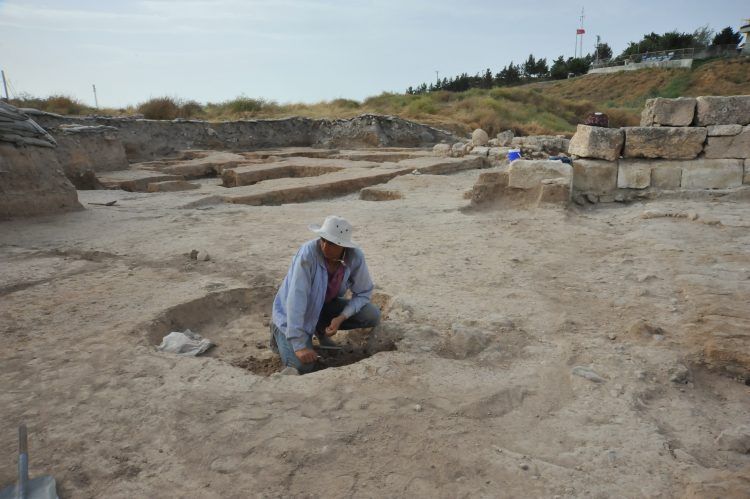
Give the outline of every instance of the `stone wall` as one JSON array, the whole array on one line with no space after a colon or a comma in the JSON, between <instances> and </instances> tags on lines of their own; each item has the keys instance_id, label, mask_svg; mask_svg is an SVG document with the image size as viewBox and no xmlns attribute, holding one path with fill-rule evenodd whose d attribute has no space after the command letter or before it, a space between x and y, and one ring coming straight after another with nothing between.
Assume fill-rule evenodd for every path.
<instances>
[{"instance_id":1,"label":"stone wall","mask_svg":"<svg viewBox=\"0 0 750 499\"><path fill-rule=\"evenodd\" d=\"M56 138L64 134L66 125L110 127L121 143L130 162L145 161L174 155L179 151L190 149L209 149L241 151L286 147L356 148L361 147L426 147L444 141L453 143L459 139L449 132L390 116L362 115L351 119L339 120L312 119L296 117L274 120L245 120L215 123L195 120L162 121L126 118L92 117L65 117L48 113L38 113L34 118Z\"/></svg>"},{"instance_id":2,"label":"stone wall","mask_svg":"<svg viewBox=\"0 0 750 499\"><path fill-rule=\"evenodd\" d=\"M613 200L629 191L640 191L648 189L683 190L737 188L750 181L750 96L708 97L668 99L658 98L648 100L642 113L641 126L612 129L579 125L567 151L573 156L574 171L573 192L598 198L599 202Z\"/></svg>"}]
</instances>

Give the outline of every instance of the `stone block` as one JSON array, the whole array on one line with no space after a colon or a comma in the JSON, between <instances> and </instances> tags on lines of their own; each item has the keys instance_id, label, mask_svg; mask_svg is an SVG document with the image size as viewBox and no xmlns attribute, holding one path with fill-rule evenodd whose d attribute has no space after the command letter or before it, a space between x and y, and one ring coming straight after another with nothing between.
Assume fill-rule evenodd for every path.
<instances>
[{"instance_id":1,"label":"stone block","mask_svg":"<svg viewBox=\"0 0 750 499\"><path fill-rule=\"evenodd\" d=\"M508 170L509 179L508 183L509 187L523 189L531 189L536 187L540 184L541 180L562 177L572 181L573 175L573 171L571 166L560 161L538 160L515 160L510 166Z\"/></svg>"},{"instance_id":2,"label":"stone block","mask_svg":"<svg viewBox=\"0 0 750 499\"><path fill-rule=\"evenodd\" d=\"M750 124L750 95L742 96L706 96L697 98L696 115L694 123L698 126L736 124L745 125Z\"/></svg>"},{"instance_id":3,"label":"stone block","mask_svg":"<svg viewBox=\"0 0 750 499\"><path fill-rule=\"evenodd\" d=\"M498 146L503 147L511 146L510 145L514 137L514 132L511 130L507 130L497 134Z\"/></svg>"},{"instance_id":4,"label":"stone block","mask_svg":"<svg viewBox=\"0 0 750 499\"><path fill-rule=\"evenodd\" d=\"M704 149L705 157L709 159L734 158L750 158L750 125L744 127L740 134L732 136L722 136L708 137L706 145Z\"/></svg>"},{"instance_id":5,"label":"stone block","mask_svg":"<svg viewBox=\"0 0 750 499\"><path fill-rule=\"evenodd\" d=\"M707 126L707 134L709 137L720 136L732 136L737 135L743 131L743 126L738 124L730 124L728 125L711 125Z\"/></svg>"},{"instance_id":6,"label":"stone block","mask_svg":"<svg viewBox=\"0 0 750 499\"><path fill-rule=\"evenodd\" d=\"M684 163L683 166L681 185L683 189L717 189L738 187L742 185L744 164L743 160L733 159L703 159Z\"/></svg>"},{"instance_id":7,"label":"stone block","mask_svg":"<svg viewBox=\"0 0 750 499\"><path fill-rule=\"evenodd\" d=\"M487 144L489 140L488 134L484 130L480 129L477 129L472 132L472 144L476 146L483 146Z\"/></svg>"},{"instance_id":8,"label":"stone block","mask_svg":"<svg viewBox=\"0 0 750 499\"><path fill-rule=\"evenodd\" d=\"M750 184L750 159L746 159L744 163L744 172L743 183L746 184Z\"/></svg>"},{"instance_id":9,"label":"stone block","mask_svg":"<svg viewBox=\"0 0 750 499\"><path fill-rule=\"evenodd\" d=\"M617 188L638 189L643 189L649 187L651 182L651 163L647 161L620 160L619 164L617 182Z\"/></svg>"},{"instance_id":10,"label":"stone block","mask_svg":"<svg viewBox=\"0 0 750 499\"><path fill-rule=\"evenodd\" d=\"M481 173L471 192L471 201L472 205L478 205L495 200L501 196L504 190L508 185L508 173L503 171L492 171Z\"/></svg>"},{"instance_id":11,"label":"stone block","mask_svg":"<svg viewBox=\"0 0 750 499\"><path fill-rule=\"evenodd\" d=\"M614 191L617 187L618 165L617 161L612 162L601 160L579 159L573 162L573 187L575 191L586 193L605 194Z\"/></svg>"},{"instance_id":12,"label":"stone block","mask_svg":"<svg viewBox=\"0 0 750 499\"><path fill-rule=\"evenodd\" d=\"M451 154L451 147L449 144L442 143L436 144L433 148L433 154L437 156L444 157L449 157Z\"/></svg>"},{"instance_id":13,"label":"stone block","mask_svg":"<svg viewBox=\"0 0 750 499\"><path fill-rule=\"evenodd\" d=\"M657 125L668 126L690 126L694 119L696 104L696 98L681 97L676 99L656 98L647 100L641 116L641 126L645 127Z\"/></svg>"},{"instance_id":14,"label":"stone block","mask_svg":"<svg viewBox=\"0 0 750 499\"><path fill-rule=\"evenodd\" d=\"M651 187L661 189L679 189L681 185L682 171L682 166L685 162L675 161L654 161L651 165Z\"/></svg>"},{"instance_id":15,"label":"stone block","mask_svg":"<svg viewBox=\"0 0 750 499\"><path fill-rule=\"evenodd\" d=\"M699 127L624 127L625 141L623 156L627 158L653 158L676 159L694 159L703 149L703 145L707 136L707 128Z\"/></svg>"},{"instance_id":16,"label":"stone block","mask_svg":"<svg viewBox=\"0 0 750 499\"><path fill-rule=\"evenodd\" d=\"M620 157L625 137L621 129L614 129L582 125L578 125L576 133L570 141L568 148L568 153L585 158L595 158L613 161Z\"/></svg>"},{"instance_id":17,"label":"stone block","mask_svg":"<svg viewBox=\"0 0 750 499\"><path fill-rule=\"evenodd\" d=\"M451 155L454 157L460 157L464 156L466 152L466 148L467 144L462 142L458 142L454 144L453 145L451 149Z\"/></svg>"},{"instance_id":18,"label":"stone block","mask_svg":"<svg viewBox=\"0 0 750 499\"><path fill-rule=\"evenodd\" d=\"M481 146L476 146L472 148L472 149L469 153L470 155L483 157L487 157L489 153L490 149L489 147Z\"/></svg>"},{"instance_id":19,"label":"stone block","mask_svg":"<svg viewBox=\"0 0 750 499\"><path fill-rule=\"evenodd\" d=\"M183 180L172 180L170 181L152 182L147 185L147 192L153 193L158 192L174 192L197 189L201 186Z\"/></svg>"},{"instance_id":20,"label":"stone block","mask_svg":"<svg viewBox=\"0 0 750 499\"><path fill-rule=\"evenodd\" d=\"M571 182L570 178L562 177L564 178L543 179L540 183L539 195L537 201L537 205L550 204L564 205L571 201Z\"/></svg>"}]
</instances>

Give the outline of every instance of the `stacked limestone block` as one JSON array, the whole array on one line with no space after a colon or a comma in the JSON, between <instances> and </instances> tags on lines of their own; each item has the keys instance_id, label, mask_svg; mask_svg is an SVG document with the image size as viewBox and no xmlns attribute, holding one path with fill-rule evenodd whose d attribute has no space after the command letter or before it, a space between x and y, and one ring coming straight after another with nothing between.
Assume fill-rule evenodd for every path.
<instances>
[{"instance_id":1,"label":"stacked limestone block","mask_svg":"<svg viewBox=\"0 0 750 499\"><path fill-rule=\"evenodd\" d=\"M570 144L569 153L581 159L574 161L574 191L597 195L606 200L619 189L717 189L734 188L750 182L750 96L732 96L667 99L662 98L650 99L643 110L640 127L625 127L621 129L609 129L580 125Z\"/></svg>"}]
</instances>

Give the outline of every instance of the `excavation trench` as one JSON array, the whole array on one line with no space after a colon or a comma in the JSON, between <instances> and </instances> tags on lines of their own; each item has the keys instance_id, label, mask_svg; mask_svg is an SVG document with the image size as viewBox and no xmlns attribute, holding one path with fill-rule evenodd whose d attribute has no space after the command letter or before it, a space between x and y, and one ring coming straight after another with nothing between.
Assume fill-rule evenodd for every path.
<instances>
[{"instance_id":1,"label":"excavation trench","mask_svg":"<svg viewBox=\"0 0 750 499\"><path fill-rule=\"evenodd\" d=\"M170 308L163 312L146 327L146 342L155 347L161 344L163 337L173 331L183 331L188 329L217 344L203 355L262 376L267 376L281 370L282 366L278 355L269 348L270 333L269 322L272 302L276 289L268 286L253 288L238 288L214 292L202 297ZM316 370L345 366L365 359L381 351L391 351L396 349L395 342L382 339L370 334L370 330L341 331L333 338L339 348L333 349L321 347L314 340L314 346L319 358L316 364ZM372 302L379 307L385 317L390 300L386 294L374 294Z\"/></svg>"}]
</instances>

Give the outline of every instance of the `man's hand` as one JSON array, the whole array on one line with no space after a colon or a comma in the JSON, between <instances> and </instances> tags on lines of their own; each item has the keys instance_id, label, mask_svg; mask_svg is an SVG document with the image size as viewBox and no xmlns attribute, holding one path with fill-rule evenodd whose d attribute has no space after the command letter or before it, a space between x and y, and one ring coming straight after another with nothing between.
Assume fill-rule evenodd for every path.
<instances>
[{"instance_id":1,"label":"man's hand","mask_svg":"<svg viewBox=\"0 0 750 499\"><path fill-rule=\"evenodd\" d=\"M335 335L341 325L347 318L347 317L343 315L339 315L333 319L330 324L325 330L326 336L331 336Z\"/></svg>"},{"instance_id":2,"label":"man's hand","mask_svg":"<svg viewBox=\"0 0 750 499\"><path fill-rule=\"evenodd\" d=\"M308 348L305 348L295 351L296 356L303 364L307 364L314 363L317 358L317 355L314 350Z\"/></svg>"}]
</instances>

